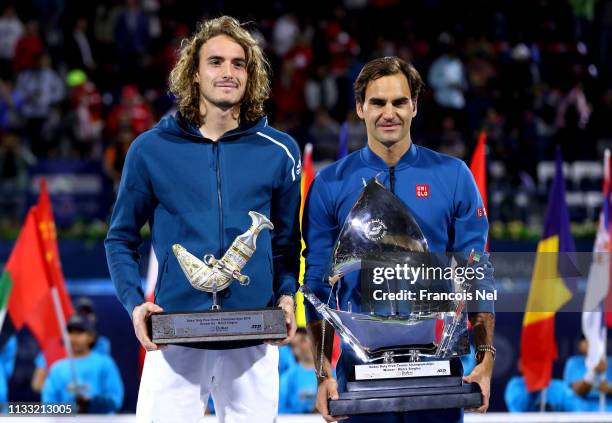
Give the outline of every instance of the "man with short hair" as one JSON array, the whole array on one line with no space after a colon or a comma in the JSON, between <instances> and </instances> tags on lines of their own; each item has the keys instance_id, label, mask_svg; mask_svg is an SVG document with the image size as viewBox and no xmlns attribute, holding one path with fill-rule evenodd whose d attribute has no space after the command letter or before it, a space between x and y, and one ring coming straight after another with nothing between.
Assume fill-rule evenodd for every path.
<instances>
[{"instance_id":1,"label":"man with short hair","mask_svg":"<svg viewBox=\"0 0 612 423\"><path fill-rule=\"evenodd\" d=\"M366 123L368 145L322 170L316 177L310 189L304 213L303 231L306 247L304 254L306 261L305 283L319 299L330 298L330 285L325 278L334 243L353 205L363 190L363 182L375 177L400 199L411 212L426 238L430 251L434 253L455 252L459 253L484 252L486 243L488 224L481 199L470 171L462 161L412 144L410 132L411 123L417 112L417 99L423 83L419 74L413 66L396 57L387 57L373 60L365 65L354 85L357 115ZM324 363L319 375L317 408L328 422L336 420L328 412L327 399L337 399L346 384L346 376L355 363L349 351L343 351L337 368L338 380L331 376L330 356L333 338L328 329L323 340L323 322L312 306L307 304L308 329L311 334L315 351L315 364ZM477 411L484 412L488 407L494 354L493 341L494 317L492 303L480 302L478 312L470 314L477 353L477 365L465 380L478 383L482 389L483 405ZM350 422L460 422L463 418L463 409L450 409L351 417ZM347 310L350 302L353 312L359 312L361 304L360 284L357 272L345 275L338 297L340 309ZM491 289L493 283L491 266L484 256L479 263L484 269L485 278L478 289ZM324 358L320 358L322 343L325 347Z\"/></svg>"},{"instance_id":2,"label":"man with short hair","mask_svg":"<svg viewBox=\"0 0 612 423\"><path fill-rule=\"evenodd\" d=\"M136 138L127 155L108 235L105 243L110 272L119 298L132 317L136 336L147 351L137 405L138 421L188 422L200 420L211 392L219 421L246 422L271 422L276 418L278 403L278 349L275 345L256 343L248 347L215 350L172 345L161 349L147 336L146 321L154 312L197 311L210 310L212 303L212 294L196 290L189 284L171 250L173 243L180 243L198 258L210 253L221 258L234 239L250 226L249 210L266 215L274 225L274 230L259 233L256 251L243 269L251 283L245 287L235 283L219 293L219 304L223 310L280 306L285 312L289 337L277 344L289 342L295 333L294 301L299 265L299 213L301 163L297 144L291 137L269 126L264 113L264 102L269 96L269 65L253 37L233 18L224 16L203 22L193 36L183 43L178 61L170 75L170 90L176 97L178 113L162 119L153 129ZM155 293L155 304L144 302L138 269L138 248L141 243L140 230L147 220L151 224L153 248L160 264Z\"/></svg>"}]
</instances>

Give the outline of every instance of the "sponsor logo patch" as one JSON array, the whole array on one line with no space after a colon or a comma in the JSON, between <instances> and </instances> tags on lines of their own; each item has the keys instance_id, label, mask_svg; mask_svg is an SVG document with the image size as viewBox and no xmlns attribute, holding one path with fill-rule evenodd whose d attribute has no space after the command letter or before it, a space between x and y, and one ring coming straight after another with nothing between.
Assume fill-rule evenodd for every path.
<instances>
[{"instance_id":1,"label":"sponsor logo patch","mask_svg":"<svg viewBox=\"0 0 612 423\"><path fill-rule=\"evenodd\" d=\"M417 184L416 187L416 197L419 198L429 198L429 185L427 184Z\"/></svg>"}]
</instances>

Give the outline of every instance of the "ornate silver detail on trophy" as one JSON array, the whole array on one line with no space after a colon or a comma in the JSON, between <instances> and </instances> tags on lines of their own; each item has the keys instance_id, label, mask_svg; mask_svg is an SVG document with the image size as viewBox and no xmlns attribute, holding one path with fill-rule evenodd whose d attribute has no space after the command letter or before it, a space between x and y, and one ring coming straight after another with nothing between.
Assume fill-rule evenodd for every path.
<instances>
[{"instance_id":1,"label":"ornate silver detail on trophy","mask_svg":"<svg viewBox=\"0 0 612 423\"><path fill-rule=\"evenodd\" d=\"M285 313L283 309L276 307L222 310L218 302L218 292L228 287L234 279L239 281L241 285L248 285L250 278L241 272L255 252L257 236L265 228L272 230L274 226L267 217L254 211L250 211L251 225L248 230L236 237L230 247L220 259L216 259L212 254L207 254L201 261L179 244L174 244L172 248L182 270L191 285L198 290L212 293L212 304L210 310L205 310L155 313L151 316L149 334L154 343L163 344L210 343L221 345L228 343L234 348L238 345L249 345L253 340L263 341L283 339L287 337L287 329Z\"/></svg>"},{"instance_id":2,"label":"ornate silver detail on trophy","mask_svg":"<svg viewBox=\"0 0 612 423\"><path fill-rule=\"evenodd\" d=\"M259 233L266 228L271 230L275 227L266 216L253 211L249 211L252 223L248 230L237 237L221 259L217 260L212 254L207 254L202 261L196 257L179 244L174 244L172 248L181 268L192 286L197 289L215 294L229 286L234 279L239 281L241 285L247 285L250 280L248 276L241 273L241 271L256 250L256 240Z\"/></svg>"}]
</instances>

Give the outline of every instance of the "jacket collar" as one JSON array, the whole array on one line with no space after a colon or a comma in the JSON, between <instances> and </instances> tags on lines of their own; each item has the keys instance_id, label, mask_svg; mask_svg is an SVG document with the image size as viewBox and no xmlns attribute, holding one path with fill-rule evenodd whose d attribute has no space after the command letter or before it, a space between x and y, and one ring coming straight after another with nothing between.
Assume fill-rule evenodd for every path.
<instances>
[{"instance_id":1,"label":"jacket collar","mask_svg":"<svg viewBox=\"0 0 612 423\"><path fill-rule=\"evenodd\" d=\"M361 151L360 155L365 164L370 167L379 170L387 170L389 167L384 160L377 155L370 149L369 145L366 145ZM409 148L400 159L394 168L399 169L411 166L415 163L418 157L418 147L412 142Z\"/></svg>"}]
</instances>

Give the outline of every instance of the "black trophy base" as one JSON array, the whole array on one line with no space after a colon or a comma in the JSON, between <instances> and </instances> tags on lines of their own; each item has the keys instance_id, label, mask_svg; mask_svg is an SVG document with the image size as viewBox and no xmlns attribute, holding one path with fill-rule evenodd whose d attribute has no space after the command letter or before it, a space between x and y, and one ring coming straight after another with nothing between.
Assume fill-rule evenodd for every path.
<instances>
[{"instance_id":1,"label":"black trophy base","mask_svg":"<svg viewBox=\"0 0 612 423\"><path fill-rule=\"evenodd\" d=\"M347 387L348 391L339 394L339 400L330 400L328 404L329 414L333 416L354 415L377 413L459 408L476 408L482 406L482 399L480 387L474 383L469 384L463 383L461 377L453 376L428 377L405 379L383 380L373 380L354 382L348 382Z\"/></svg>"},{"instance_id":2,"label":"black trophy base","mask_svg":"<svg viewBox=\"0 0 612 423\"><path fill-rule=\"evenodd\" d=\"M233 348L242 344L251 345L259 341L280 340L288 336L284 311L280 308L264 308L262 309L220 310L212 310L196 312L184 312L162 313L153 314L149 320L149 335L154 344L172 344L187 345L192 344L202 346L209 344L219 347L225 343Z\"/></svg>"}]
</instances>

